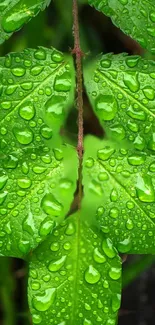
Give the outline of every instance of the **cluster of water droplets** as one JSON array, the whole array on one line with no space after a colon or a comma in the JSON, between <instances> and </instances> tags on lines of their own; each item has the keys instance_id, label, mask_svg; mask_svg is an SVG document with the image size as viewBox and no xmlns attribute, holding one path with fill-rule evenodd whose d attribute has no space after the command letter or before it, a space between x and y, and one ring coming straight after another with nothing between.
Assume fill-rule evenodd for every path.
<instances>
[{"instance_id":1,"label":"cluster of water droplets","mask_svg":"<svg viewBox=\"0 0 155 325\"><path fill-rule=\"evenodd\" d=\"M0 148L9 151L10 146L13 152L17 147L22 147L26 145L37 146L49 142L58 131L62 123L64 115L64 107L67 107L71 86L70 64L64 62L63 55L55 50L46 50L43 48L39 48L36 50L26 50L22 53L18 54L10 54L4 58L2 58L0 64L2 67L2 74L0 90L1 96L0 106L1 110L0 137Z\"/></svg>"},{"instance_id":2,"label":"cluster of water droplets","mask_svg":"<svg viewBox=\"0 0 155 325\"><path fill-rule=\"evenodd\" d=\"M1 44L4 40L8 39L11 34L12 33L18 30L26 23L32 18L36 16L40 11L40 10L44 10L47 4L47 1L44 1L44 2L40 0L36 2L36 0L27 1L26 3L22 1L22 3L17 0L12 1L10 0L1 0L0 7L1 22L0 25L0 42Z\"/></svg>"},{"instance_id":3,"label":"cluster of water droplets","mask_svg":"<svg viewBox=\"0 0 155 325\"><path fill-rule=\"evenodd\" d=\"M155 52L155 45L154 41L155 31L155 12L153 0L148 3L144 0L139 3L138 14L137 11L137 1L135 0L129 1L131 0L117 0L113 2L109 0L88 0L89 4L93 6L98 10L110 17L115 25L123 30L126 34L130 36L138 42L143 47L148 49L153 55Z\"/></svg>"},{"instance_id":4,"label":"cluster of water droplets","mask_svg":"<svg viewBox=\"0 0 155 325\"><path fill-rule=\"evenodd\" d=\"M89 227L81 222L81 233L79 247L77 244L78 240L77 235L77 224L76 217L71 217L53 232L52 236L37 249L35 255L32 259L30 271L29 288L30 295L32 299L30 302L33 313L33 324L70 324L72 317L75 323L86 325L93 325L97 323L106 325L115 324L115 320L116 314L120 306L120 292L121 264L116 250L113 246L111 240L105 238L99 233Z\"/></svg>"},{"instance_id":5,"label":"cluster of water droplets","mask_svg":"<svg viewBox=\"0 0 155 325\"><path fill-rule=\"evenodd\" d=\"M95 72L94 79L90 79L86 80L86 86L87 88L96 113L107 132L117 141L126 140L134 145L135 149L140 150L148 149L153 153L155 150L155 111L154 107L155 101L155 82L154 63L143 59L137 56L130 57L125 55L106 55L98 62L97 69Z\"/></svg>"},{"instance_id":6,"label":"cluster of water droplets","mask_svg":"<svg viewBox=\"0 0 155 325\"><path fill-rule=\"evenodd\" d=\"M155 238L154 234L155 202L155 181L154 177L155 165L153 156L147 156L146 153L141 153L132 149L117 149L108 143L104 142L102 147L97 152L97 156L86 156L88 157L85 161L85 166L86 168L84 174L85 184L85 196L89 197L90 202L98 202L98 207L95 212L93 205L91 213L94 215L94 221L98 223L101 226L103 233L113 239L116 247L121 253L142 252L150 253L153 251ZM85 202L88 200L85 197Z\"/></svg>"}]
</instances>

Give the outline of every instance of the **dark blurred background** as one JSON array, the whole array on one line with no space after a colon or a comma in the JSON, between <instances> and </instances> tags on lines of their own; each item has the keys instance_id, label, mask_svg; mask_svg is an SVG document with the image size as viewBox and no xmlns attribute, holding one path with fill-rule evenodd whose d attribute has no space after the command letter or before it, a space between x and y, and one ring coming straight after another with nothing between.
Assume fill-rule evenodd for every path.
<instances>
[{"instance_id":1,"label":"dark blurred background","mask_svg":"<svg viewBox=\"0 0 155 325\"><path fill-rule=\"evenodd\" d=\"M154 264L155 256L122 256L123 262L123 291L122 304L118 320L118 325L155 325L155 295L154 291L155 285L155 266ZM14 34L10 39L0 46L0 55L2 56L10 52L20 51L27 47L32 48L39 46L43 46L48 47L52 46L64 52L70 52L73 47L72 24L72 0L66 0L64 5L62 0L52 0L49 8L30 21L22 30ZM82 49L88 59L102 52L105 53L111 52L116 53L126 52L130 54L137 54L148 57L148 54L134 41L124 34L112 24L111 20L86 4L88 0L79 0L80 33ZM27 303L27 280L28 268L22 260L1 257L0 262L0 325L31 325L31 320ZM84 94L84 124L85 134L93 134L101 138L104 133L92 111L85 93ZM73 108L70 112L64 129L72 139L73 143L76 139L77 131L77 112Z\"/></svg>"}]
</instances>

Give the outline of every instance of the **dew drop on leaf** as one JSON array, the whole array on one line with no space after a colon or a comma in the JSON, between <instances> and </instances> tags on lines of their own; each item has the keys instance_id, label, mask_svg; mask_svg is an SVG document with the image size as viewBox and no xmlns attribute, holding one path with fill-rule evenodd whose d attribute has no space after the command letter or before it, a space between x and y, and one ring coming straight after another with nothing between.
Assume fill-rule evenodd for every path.
<instances>
[{"instance_id":1,"label":"dew drop on leaf","mask_svg":"<svg viewBox=\"0 0 155 325\"><path fill-rule=\"evenodd\" d=\"M42 294L34 296L34 298L32 300L33 305L36 310L39 311L43 311L43 312L49 309L54 302L56 295L56 289L54 288L49 288L45 290Z\"/></svg>"},{"instance_id":2,"label":"dew drop on leaf","mask_svg":"<svg viewBox=\"0 0 155 325\"><path fill-rule=\"evenodd\" d=\"M26 120L30 120L34 117L35 113L35 109L32 103L31 102L27 102L20 106L19 110L19 114L22 118Z\"/></svg>"},{"instance_id":3,"label":"dew drop on leaf","mask_svg":"<svg viewBox=\"0 0 155 325\"><path fill-rule=\"evenodd\" d=\"M53 230L55 222L54 224L54 222L50 217L46 217L42 222L40 226L39 231L40 236L46 236L51 233L52 229Z\"/></svg>"},{"instance_id":4,"label":"dew drop on leaf","mask_svg":"<svg viewBox=\"0 0 155 325\"><path fill-rule=\"evenodd\" d=\"M107 238L103 240L102 244L102 248L105 254L110 258L114 258L116 256L116 252L113 246L112 241L108 238Z\"/></svg>"},{"instance_id":5,"label":"dew drop on leaf","mask_svg":"<svg viewBox=\"0 0 155 325\"><path fill-rule=\"evenodd\" d=\"M130 238L125 238L124 240L118 243L117 248L121 253L126 253L130 251L131 249L131 242Z\"/></svg>"},{"instance_id":6,"label":"dew drop on leaf","mask_svg":"<svg viewBox=\"0 0 155 325\"><path fill-rule=\"evenodd\" d=\"M65 92L70 90L71 86L71 77L69 73L67 72L65 72L61 75L57 75L55 79L54 85L54 89L59 92Z\"/></svg>"},{"instance_id":7,"label":"dew drop on leaf","mask_svg":"<svg viewBox=\"0 0 155 325\"><path fill-rule=\"evenodd\" d=\"M60 270L64 264L66 260L66 255L65 255L60 258L61 259L51 261L48 267L49 271L54 272L56 272Z\"/></svg>"},{"instance_id":8,"label":"dew drop on leaf","mask_svg":"<svg viewBox=\"0 0 155 325\"><path fill-rule=\"evenodd\" d=\"M29 178L21 178L17 180L18 186L23 189L28 189L31 185L32 182L31 181Z\"/></svg>"},{"instance_id":9,"label":"dew drop on leaf","mask_svg":"<svg viewBox=\"0 0 155 325\"><path fill-rule=\"evenodd\" d=\"M104 148L97 151L97 157L102 160L104 161L109 159L115 151L114 149L108 146L105 146Z\"/></svg>"},{"instance_id":10,"label":"dew drop on leaf","mask_svg":"<svg viewBox=\"0 0 155 325\"><path fill-rule=\"evenodd\" d=\"M134 72L135 73L129 72L131 73L127 72L129 73L126 72L124 75L124 83L127 88L132 92L136 93L139 89L140 88L140 84L138 80L138 75Z\"/></svg>"},{"instance_id":11,"label":"dew drop on leaf","mask_svg":"<svg viewBox=\"0 0 155 325\"><path fill-rule=\"evenodd\" d=\"M154 189L151 178L149 175L143 176L139 174L137 178L136 186L137 192L138 197L140 201L145 202L154 202L155 200L155 194Z\"/></svg>"},{"instance_id":12,"label":"dew drop on leaf","mask_svg":"<svg viewBox=\"0 0 155 325\"><path fill-rule=\"evenodd\" d=\"M95 261L96 262L100 264L104 263L106 260L105 256L101 254L101 253L98 248L95 248L94 250L93 257Z\"/></svg>"},{"instance_id":13,"label":"dew drop on leaf","mask_svg":"<svg viewBox=\"0 0 155 325\"><path fill-rule=\"evenodd\" d=\"M106 121L114 119L115 116L117 111L117 103L112 95L99 95L96 99L95 107L98 114L101 119Z\"/></svg>"},{"instance_id":14,"label":"dew drop on leaf","mask_svg":"<svg viewBox=\"0 0 155 325\"><path fill-rule=\"evenodd\" d=\"M49 193L47 195L46 193L41 202L41 206L44 212L50 215L56 216L60 216L60 215L62 211L63 207L61 203L57 201L53 194Z\"/></svg>"},{"instance_id":15,"label":"dew drop on leaf","mask_svg":"<svg viewBox=\"0 0 155 325\"><path fill-rule=\"evenodd\" d=\"M4 172L0 170L0 190L6 185L8 178L8 177Z\"/></svg>"},{"instance_id":16,"label":"dew drop on leaf","mask_svg":"<svg viewBox=\"0 0 155 325\"><path fill-rule=\"evenodd\" d=\"M86 282L90 284L94 284L98 282L99 281L101 276L98 270L91 265L88 265L90 266L86 269L84 277L85 277Z\"/></svg>"},{"instance_id":17,"label":"dew drop on leaf","mask_svg":"<svg viewBox=\"0 0 155 325\"><path fill-rule=\"evenodd\" d=\"M16 127L14 127L13 132L16 138L20 144L26 145L30 144L33 140L33 134L31 130L27 128L20 129Z\"/></svg>"},{"instance_id":18,"label":"dew drop on leaf","mask_svg":"<svg viewBox=\"0 0 155 325\"><path fill-rule=\"evenodd\" d=\"M109 275L112 280L118 280L121 276L121 268L112 267L109 272Z\"/></svg>"}]
</instances>

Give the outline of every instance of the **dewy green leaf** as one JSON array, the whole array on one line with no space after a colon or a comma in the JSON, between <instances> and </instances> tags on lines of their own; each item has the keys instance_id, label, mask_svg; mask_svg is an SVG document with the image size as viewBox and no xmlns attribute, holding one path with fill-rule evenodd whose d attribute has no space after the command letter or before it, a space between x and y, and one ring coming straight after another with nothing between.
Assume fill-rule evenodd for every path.
<instances>
[{"instance_id":1,"label":"dewy green leaf","mask_svg":"<svg viewBox=\"0 0 155 325\"><path fill-rule=\"evenodd\" d=\"M112 242L108 239L95 227L90 227L87 223L77 221L78 214L73 215L75 216L70 217L60 226L56 229L49 238L37 248L30 259L29 296L29 302L31 311L33 315L33 324L46 325L50 323L54 325L91 325L98 324L115 325L115 321L118 310L120 306L121 278L121 262L116 249L112 246Z\"/></svg>"},{"instance_id":2,"label":"dewy green leaf","mask_svg":"<svg viewBox=\"0 0 155 325\"><path fill-rule=\"evenodd\" d=\"M51 0L1 0L0 3L0 44L2 43L10 37L12 33L18 30L26 23L31 19L37 15L40 11L45 9L49 4Z\"/></svg>"},{"instance_id":3,"label":"dewy green leaf","mask_svg":"<svg viewBox=\"0 0 155 325\"><path fill-rule=\"evenodd\" d=\"M90 225L94 223L100 227L105 235L112 240L115 247L122 253L150 253L154 254L155 250L155 165L154 156L142 151L142 152L132 149L119 148L118 144L113 144L105 140L100 140L93 137L87 137L85 147L84 168L83 172L84 198L82 206L82 219L88 218Z\"/></svg>"},{"instance_id":4,"label":"dewy green leaf","mask_svg":"<svg viewBox=\"0 0 155 325\"><path fill-rule=\"evenodd\" d=\"M26 50L22 53L15 54L15 53L0 59L1 92L0 107L0 214L1 218L0 227L0 254L3 255L21 257L25 255L49 234L54 226L63 219L70 207L76 186L77 172L77 157L76 150L69 146L62 146L58 132L65 116L65 111L72 100L74 89L73 69L68 60L64 60L62 54L53 49L49 50L42 48L35 50ZM69 159L72 159L72 167L69 166Z\"/></svg>"},{"instance_id":5,"label":"dewy green leaf","mask_svg":"<svg viewBox=\"0 0 155 325\"><path fill-rule=\"evenodd\" d=\"M109 55L102 56L95 64L85 70L85 83L88 95L93 106L95 113L98 117L107 134L118 142L127 140L134 148L141 151L145 149L149 150L151 153L155 152L155 62L141 59L139 56L115 55L107 54Z\"/></svg>"},{"instance_id":6,"label":"dewy green leaf","mask_svg":"<svg viewBox=\"0 0 155 325\"><path fill-rule=\"evenodd\" d=\"M140 0L136 1L126 0L88 0L88 3L111 18L113 22L117 27L121 28L123 32L130 36L138 42L143 47L149 50L153 55L155 52L155 11L154 0Z\"/></svg>"}]
</instances>

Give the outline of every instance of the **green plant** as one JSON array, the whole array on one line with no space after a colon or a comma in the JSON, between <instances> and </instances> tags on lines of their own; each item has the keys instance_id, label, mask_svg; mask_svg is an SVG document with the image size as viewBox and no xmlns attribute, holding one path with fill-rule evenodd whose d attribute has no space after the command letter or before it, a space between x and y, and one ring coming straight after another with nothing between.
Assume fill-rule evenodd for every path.
<instances>
[{"instance_id":1,"label":"green plant","mask_svg":"<svg viewBox=\"0 0 155 325\"><path fill-rule=\"evenodd\" d=\"M155 212L155 163L154 159L155 145L155 108L155 62L136 56L129 56L125 54L101 56L84 67L84 77L85 87L94 111L107 135L102 140L91 136L87 136L83 149L83 114L82 53L80 44L77 1L73 0L73 24L74 40L75 68L70 55L64 55L57 50L40 47L34 50L28 49L20 53L11 53L0 59L1 92L0 113L0 212L1 216L0 243L0 255L5 256L12 256L25 259L29 264L28 300L34 324L47 324L64 325L71 324L92 325L96 324L113 325L117 322L117 315L121 299L121 259L118 253L133 254L154 254L155 228L154 224ZM125 32L154 54L155 14L152 10L153 0L146 6L145 0L139 3L140 8L137 15L137 2L126 0L89 0L88 2L107 15ZM3 0L0 5L0 39L1 43L49 4L50 0ZM60 129L74 100L75 84L75 73L76 69L76 77L78 120L78 138L77 149L70 145L64 144L64 138L60 134ZM78 179L78 202L75 213L70 215L69 211L75 192Z\"/></svg>"}]
</instances>

